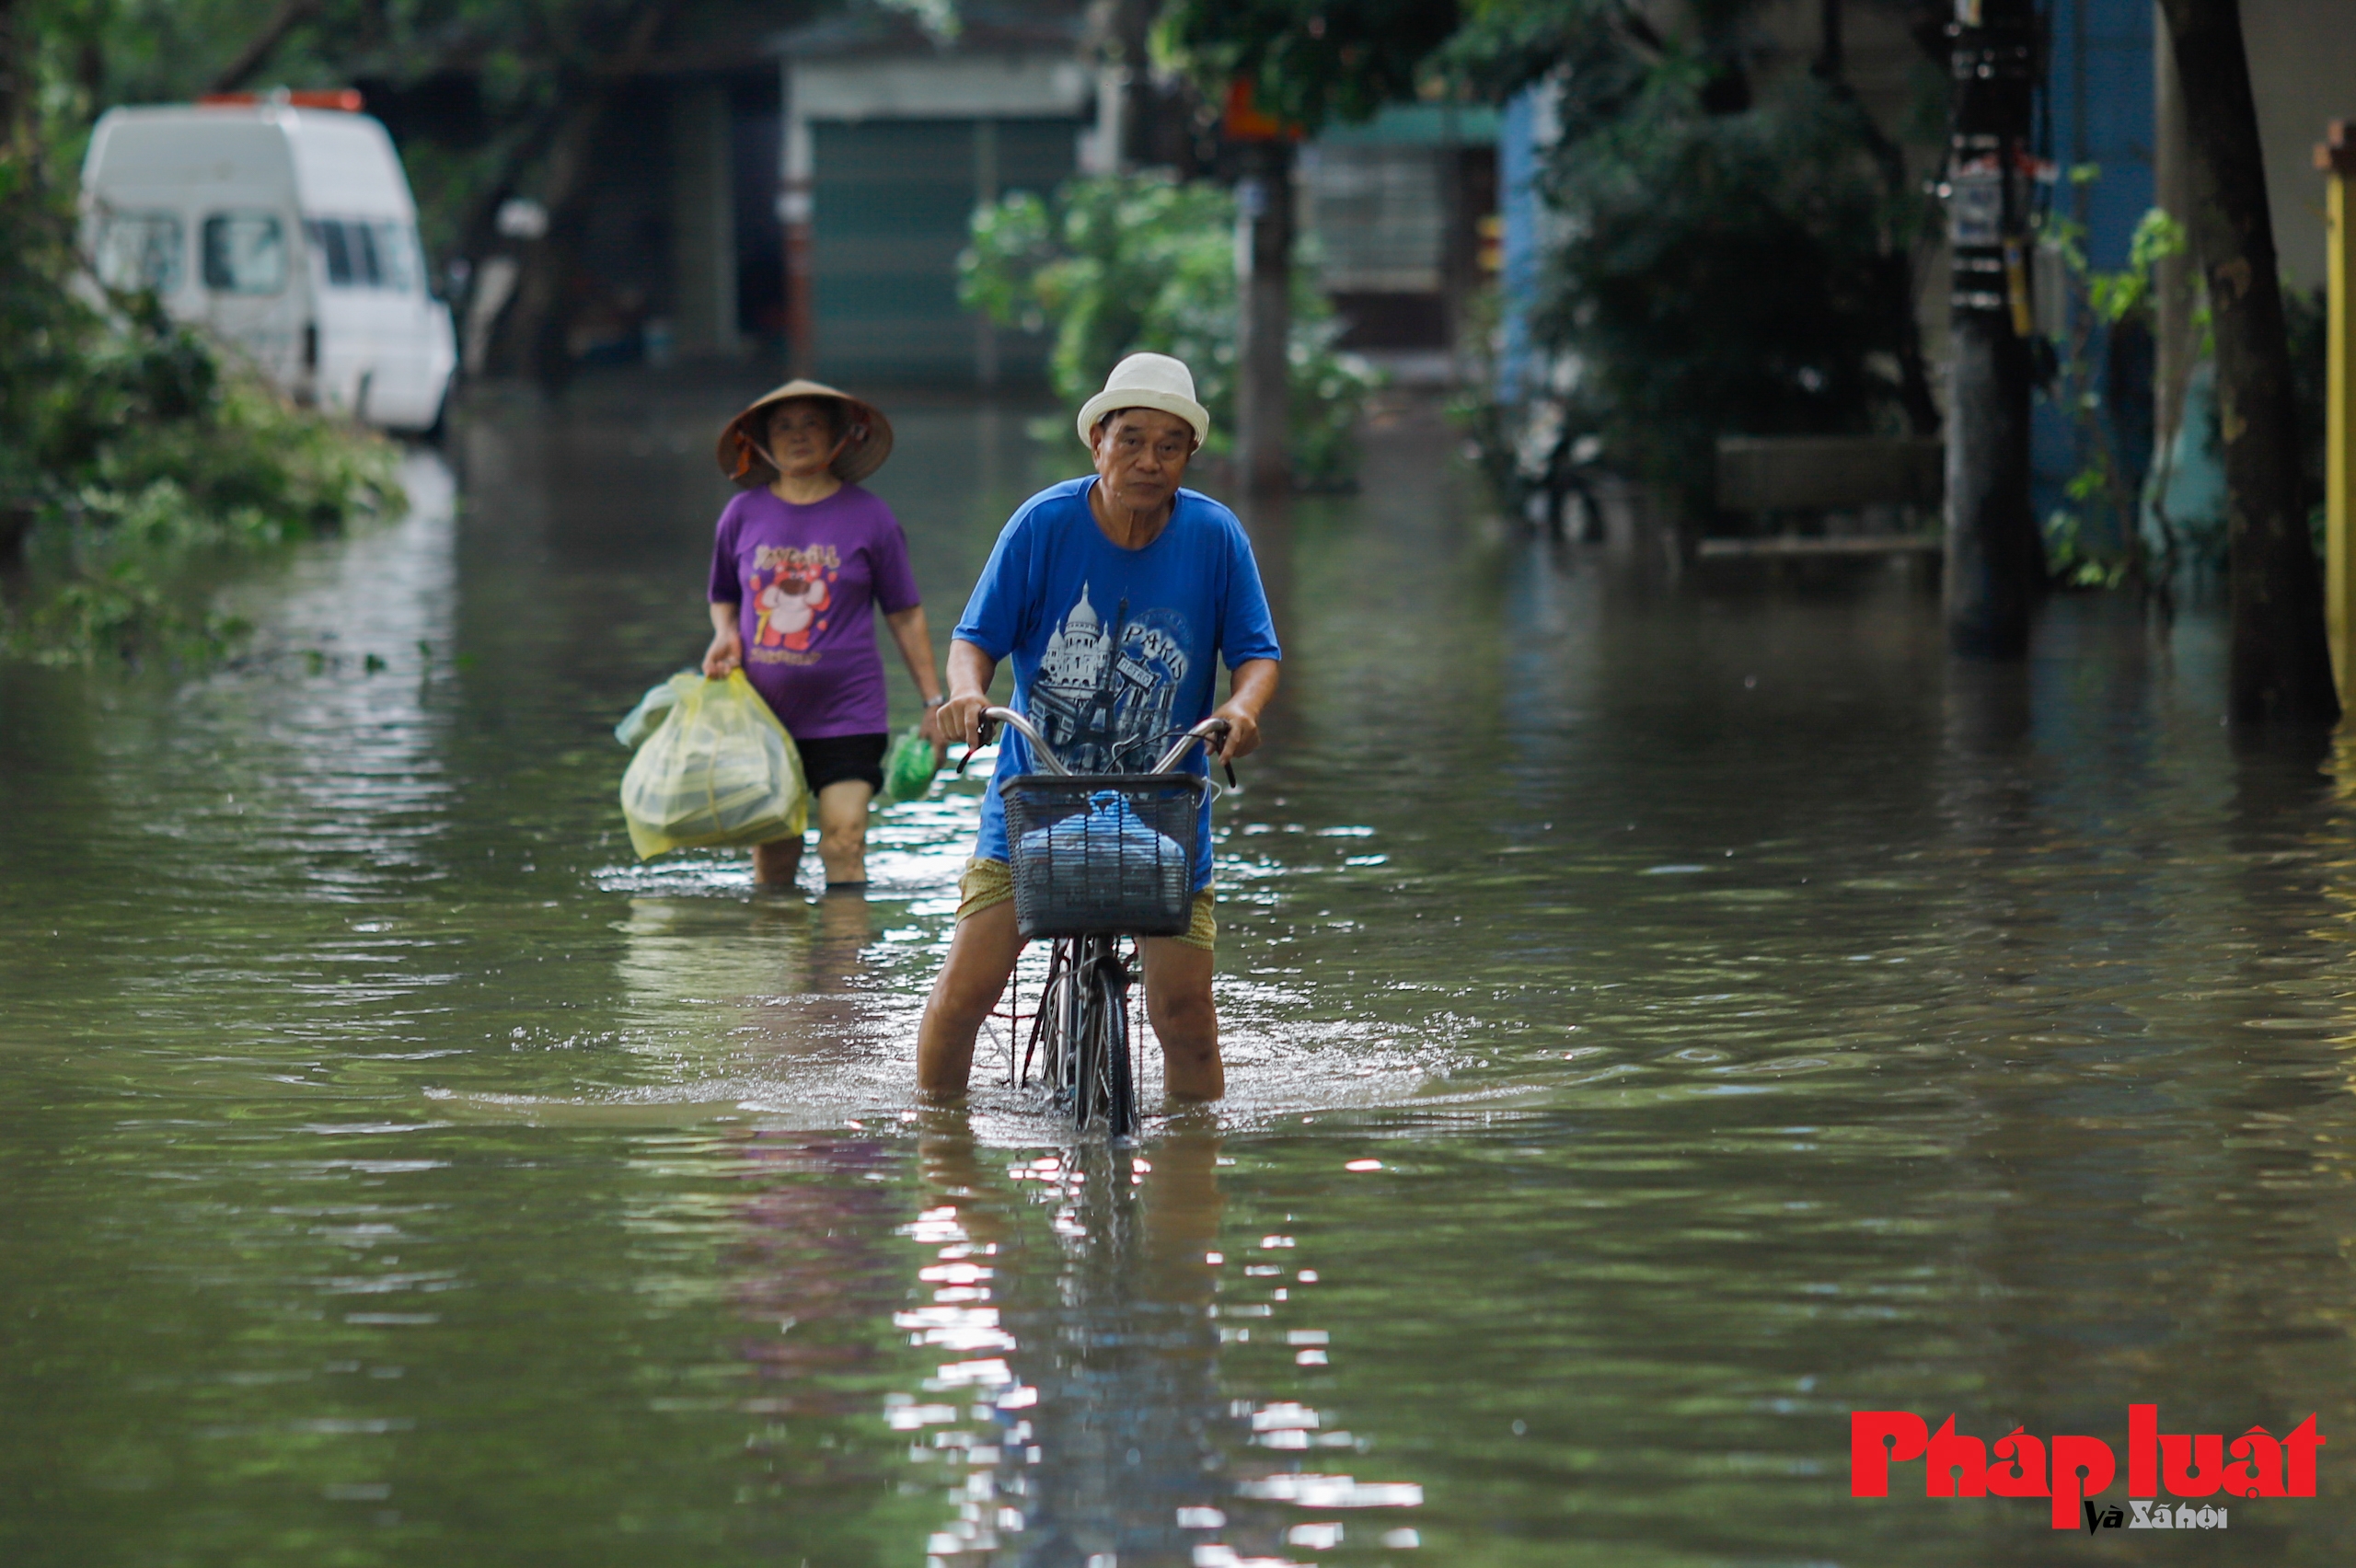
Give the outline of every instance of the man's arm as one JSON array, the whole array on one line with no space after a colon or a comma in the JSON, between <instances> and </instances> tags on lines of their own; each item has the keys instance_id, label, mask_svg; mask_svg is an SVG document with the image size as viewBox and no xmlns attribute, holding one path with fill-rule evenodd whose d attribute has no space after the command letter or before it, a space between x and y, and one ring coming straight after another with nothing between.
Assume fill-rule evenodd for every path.
<instances>
[{"instance_id":1,"label":"man's arm","mask_svg":"<svg viewBox=\"0 0 2356 1568\"><path fill-rule=\"evenodd\" d=\"M1231 729L1218 755L1221 762L1230 762L1255 751L1260 742L1258 717L1278 687L1280 673L1279 662L1272 659L1248 660L1230 673L1230 699L1216 710L1214 716L1229 720Z\"/></svg>"},{"instance_id":2,"label":"man's arm","mask_svg":"<svg viewBox=\"0 0 2356 1568\"><path fill-rule=\"evenodd\" d=\"M974 643L953 639L947 657L948 699L938 714L937 723L942 739L961 742L969 747L978 745L982 712L989 706L988 688L998 662Z\"/></svg>"}]
</instances>

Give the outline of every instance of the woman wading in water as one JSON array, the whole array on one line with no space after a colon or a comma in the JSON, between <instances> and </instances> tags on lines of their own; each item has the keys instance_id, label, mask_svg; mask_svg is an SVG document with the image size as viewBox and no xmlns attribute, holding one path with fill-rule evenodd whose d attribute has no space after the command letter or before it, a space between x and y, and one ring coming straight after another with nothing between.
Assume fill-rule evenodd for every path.
<instances>
[{"instance_id":1,"label":"woman wading in water","mask_svg":"<svg viewBox=\"0 0 2356 1568\"><path fill-rule=\"evenodd\" d=\"M894 445L891 425L875 406L815 382L796 379L768 393L731 420L717 444L721 470L745 488L719 517L709 593L713 636L701 667L715 679L740 666L794 740L816 805L819 848L829 889L863 887L866 820L888 741L887 692L870 608L880 608L926 706L921 732L945 755L936 719L942 698L928 628L900 525L887 506L858 483L880 467ZM755 846L755 879L763 884L792 884L804 846L796 836Z\"/></svg>"}]
</instances>

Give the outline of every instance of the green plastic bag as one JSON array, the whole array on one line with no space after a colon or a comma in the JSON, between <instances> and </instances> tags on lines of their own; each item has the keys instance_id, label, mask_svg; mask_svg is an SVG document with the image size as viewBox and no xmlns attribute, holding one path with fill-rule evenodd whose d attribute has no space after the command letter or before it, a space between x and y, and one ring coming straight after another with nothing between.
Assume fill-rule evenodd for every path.
<instances>
[{"instance_id":1,"label":"green plastic bag","mask_svg":"<svg viewBox=\"0 0 2356 1568\"><path fill-rule=\"evenodd\" d=\"M895 740L883 764L884 786L880 801L887 806L922 799L929 794L937 775L939 763L933 744L920 734L920 725L905 731Z\"/></svg>"},{"instance_id":2,"label":"green plastic bag","mask_svg":"<svg viewBox=\"0 0 2356 1568\"><path fill-rule=\"evenodd\" d=\"M667 714L644 742L623 777L619 799L633 845L641 860L677 847L745 846L802 835L807 826L808 791L797 747L740 669L717 681L686 671L667 683L675 694Z\"/></svg>"}]
</instances>

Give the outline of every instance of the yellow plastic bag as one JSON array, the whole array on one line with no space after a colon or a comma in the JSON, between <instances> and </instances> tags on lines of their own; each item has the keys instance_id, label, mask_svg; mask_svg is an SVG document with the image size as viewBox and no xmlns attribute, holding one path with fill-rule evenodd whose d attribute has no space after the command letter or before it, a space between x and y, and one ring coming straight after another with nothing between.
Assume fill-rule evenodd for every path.
<instances>
[{"instance_id":1,"label":"yellow plastic bag","mask_svg":"<svg viewBox=\"0 0 2356 1568\"><path fill-rule=\"evenodd\" d=\"M707 680L696 672L684 672L670 681L677 696L667 715L641 747L621 781L620 801L634 847L642 860L677 847L754 845L805 832L809 790L793 741L740 671L733 671L722 680Z\"/></svg>"}]
</instances>

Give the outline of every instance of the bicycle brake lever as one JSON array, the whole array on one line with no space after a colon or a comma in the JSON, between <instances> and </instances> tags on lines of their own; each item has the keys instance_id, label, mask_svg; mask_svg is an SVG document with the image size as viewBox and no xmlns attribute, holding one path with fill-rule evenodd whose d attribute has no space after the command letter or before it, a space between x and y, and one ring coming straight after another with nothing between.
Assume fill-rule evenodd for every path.
<instances>
[{"instance_id":1,"label":"bicycle brake lever","mask_svg":"<svg viewBox=\"0 0 2356 1568\"><path fill-rule=\"evenodd\" d=\"M978 726L976 741L968 746L954 771L954 776L962 778L976 753L993 738L994 725L991 721L983 720Z\"/></svg>"}]
</instances>

